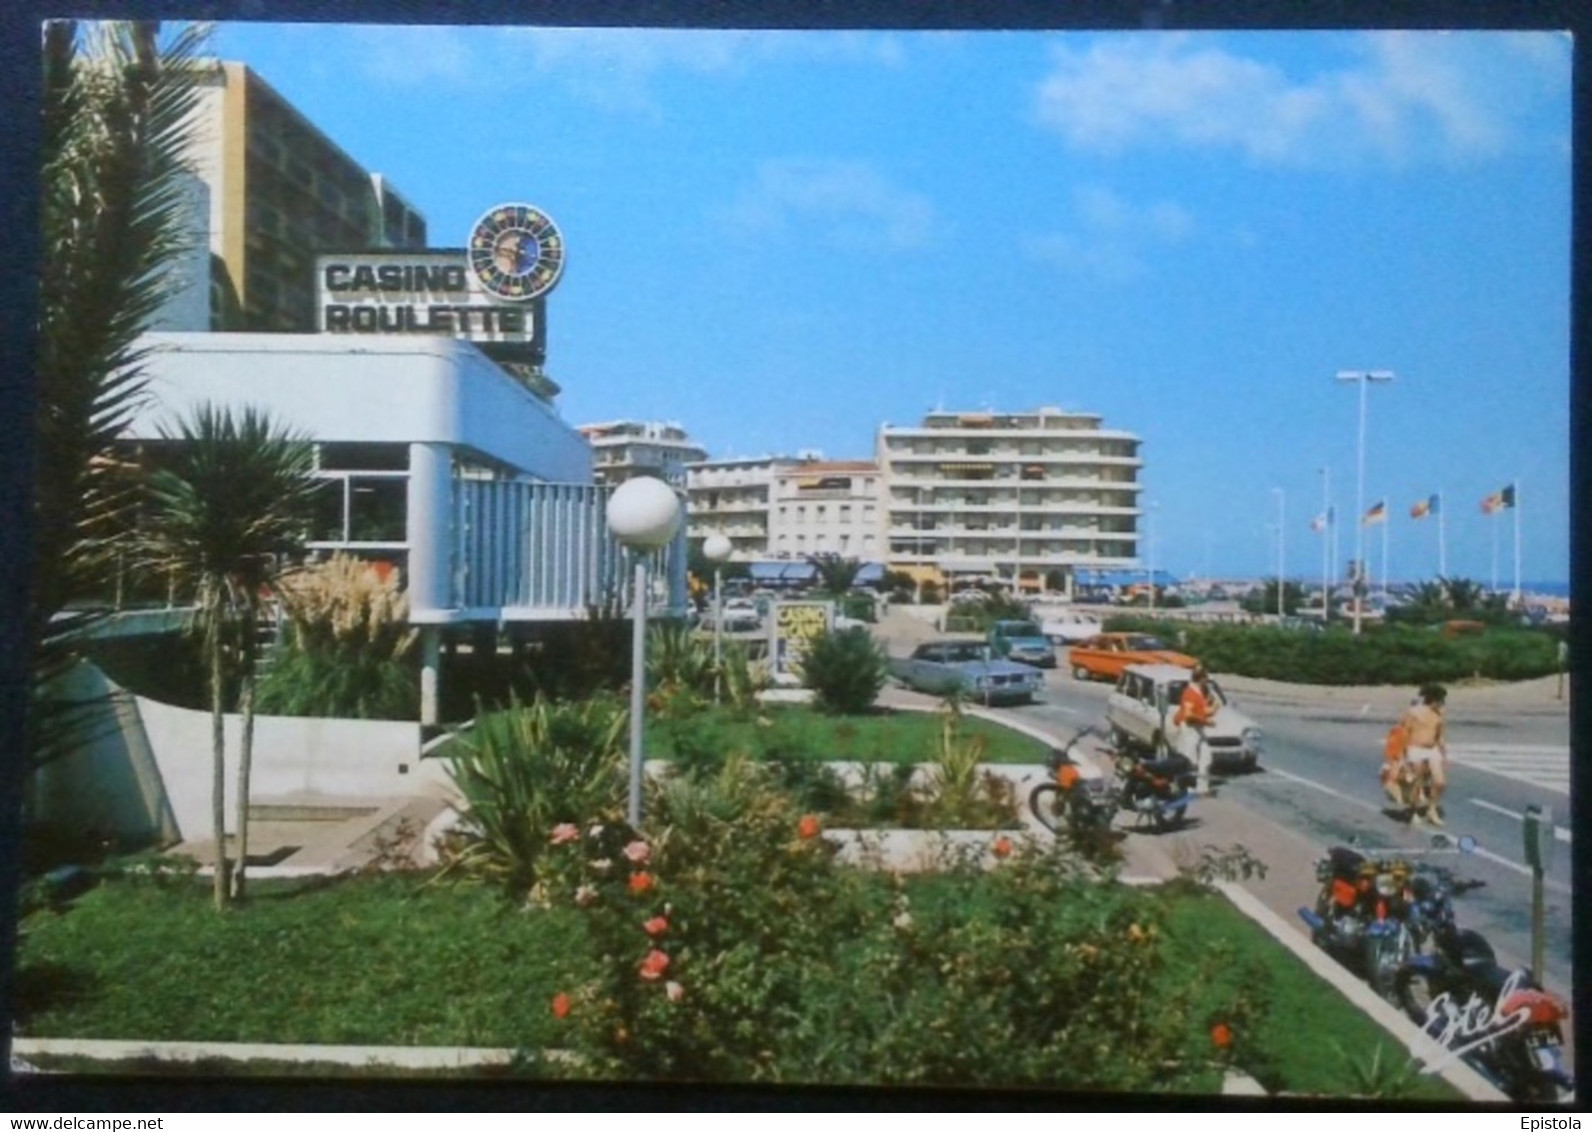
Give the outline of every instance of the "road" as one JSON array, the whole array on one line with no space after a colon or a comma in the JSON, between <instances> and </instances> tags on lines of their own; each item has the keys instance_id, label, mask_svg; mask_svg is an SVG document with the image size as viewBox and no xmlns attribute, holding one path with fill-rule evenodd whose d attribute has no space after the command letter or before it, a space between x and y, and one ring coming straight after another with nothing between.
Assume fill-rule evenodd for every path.
<instances>
[{"instance_id":1,"label":"road","mask_svg":"<svg viewBox=\"0 0 1592 1132\"><path fill-rule=\"evenodd\" d=\"M1202 824L1189 839L1219 846L1243 844L1263 820L1295 836L1265 839L1268 850L1287 859L1268 860L1268 881L1252 888L1275 910L1296 921L1295 908L1314 899L1313 862L1327 847L1354 838L1367 847L1423 848L1431 831L1411 828L1386 813L1378 776L1385 732L1400 708L1397 691L1355 701L1351 694L1230 679L1225 688L1236 706L1254 718L1266 732L1265 754L1259 772L1221 780ZM1569 729L1567 705L1546 695L1539 702L1517 703L1501 698L1472 704L1456 692L1448 710L1450 752L1446 833L1476 837L1476 852L1447 862L1458 874L1487 882L1455 901L1460 924L1481 931L1493 944L1502 963L1528 964L1531 956L1531 874L1524 862L1521 814L1529 804L1569 819ZM1548 986L1568 998L1571 986L1570 832L1560 828L1545 881L1545 973ZM1044 703L1005 710L1055 732L1069 732L1088 723L1102 723L1108 685L1080 683L1060 671L1048 673Z\"/></svg>"}]
</instances>

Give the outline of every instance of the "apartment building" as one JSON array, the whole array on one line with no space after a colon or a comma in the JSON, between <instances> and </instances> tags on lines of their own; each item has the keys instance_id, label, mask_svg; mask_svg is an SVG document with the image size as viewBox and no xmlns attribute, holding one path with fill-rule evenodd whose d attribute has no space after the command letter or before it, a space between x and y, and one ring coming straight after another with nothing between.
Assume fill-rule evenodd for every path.
<instances>
[{"instance_id":1,"label":"apartment building","mask_svg":"<svg viewBox=\"0 0 1592 1132\"><path fill-rule=\"evenodd\" d=\"M683 427L675 422L647 422L624 420L580 426L580 430L592 447L596 475L599 483L616 485L636 476L654 476L682 489L687 486L687 465L704 460L707 452L693 441Z\"/></svg>"},{"instance_id":2,"label":"apartment building","mask_svg":"<svg viewBox=\"0 0 1592 1132\"><path fill-rule=\"evenodd\" d=\"M799 463L795 457L766 455L698 461L687 466L688 535L695 542L713 535L722 535L731 542L733 561L749 561L770 557L770 507L775 471Z\"/></svg>"},{"instance_id":3,"label":"apartment building","mask_svg":"<svg viewBox=\"0 0 1592 1132\"><path fill-rule=\"evenodd\" d=\"M212 61L204 66L190 161L209 194L209 241L212 263L209 325L181 328L308 333L317 329L315 260L318 253L364 249L417 249L426 247L426 220L385 178L366 170L243 63Z\"/></svg>"},{"instance_id":4,"label":"apartment building","mask_svg":"<svg viewBox=\"0 0 1592 1132\"><path fill-rule=\"evenodd\" d=\"M886 480L886 557L890 567L939 584L974 576L996 577L1027 593L1058 587L1071 593L1075 569L1128 568L1138 565L1140 438L1129 432L1103 429L1100 415L1048 407L1029 412L932 412L916 427L881 427L877 437L877 462Z\"/></svg>"},{"instance_id":5,"label":"apartment building","mask_svg":"<svg viewBox=\"0 0 1592 1132\"><path fill-rule=\"evenodd\" d=\"M871 461L830 461L814 460L773 468L768 517L769 550L773 557L804 559L811 555L831 554L868 561L879 561L884 543L883 477L879 465Z\"/></svg>"}]
</instances>

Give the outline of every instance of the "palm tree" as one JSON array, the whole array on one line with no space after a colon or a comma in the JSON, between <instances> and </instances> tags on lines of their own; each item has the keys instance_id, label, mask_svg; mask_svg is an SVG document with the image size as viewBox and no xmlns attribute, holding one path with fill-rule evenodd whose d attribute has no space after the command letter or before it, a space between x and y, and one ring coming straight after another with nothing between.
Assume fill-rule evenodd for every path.
<instances>
[{"instance_id":1,"label":"palm tree","mask_svg":"<svg viewBox=\"0 0 1592 1132\"><path fill-rule=\"evenodd\" d=\"M204 240L203 226L184 225L182 156L190 140L197 87L193 60L208 35L205 27L188 27L161 44L159 24L112 22L83 33L73 21L51 21L43 27L44 84L41 129L41 218L43 241L34 441L33 552L28 631L33 709L26 756L29 770L75 750L85 713L60 700L55 679L75 661L74 637L94 615L92 605L104 605L135 497L129 464L117 458L113 448L144 395L142 332L179 282L168 267L192 240Z\"/></svg>"},{"instance_id":2,"label":"palm tree","mask_svg":"<svg viewBox=\"0 0 1592 1132\"><path fill-rule=\"evenodd\" d=\"M1462 613L1474 611L1482 606L1486 591L1479 583L1463 578L1442 578L1440 581L1446 593L1447 603L1455 612Z\"/></svg>"},{"instance_id":3,"label":"palm tree","mask_svg":"<svg viewBox=\"0 0 1592 1132\"><path fill-rule=\"evenodd\" d=\"M195 628L201 638L209 674L213 764L212 815L216 845L215 898L218 910L242 893L246 860L254 701L255 644L263 594L285 565L299 556L316 485L310 442L276 425L261 411L245 407L236 418L231 411L203 404L164 437L173 443L149 478L150 506L139 527L143 563L168 573L195 593ZM242 725L236 797L237 861L230 875L224 839L225 738L224 717L229 674L237 680Z\"/></svg>"},{"instance_id":4,"label":"palm tree","mask_svg":"<svg viewBox=\"0 0 1592 1132\"><path fill-rule=\"evenodd\" d=\"M859 560L830 553L809 556L807 560L816 570L820 590L837 598L843 598L855 584L863 566Z\"/></svg>"}]
</instances>

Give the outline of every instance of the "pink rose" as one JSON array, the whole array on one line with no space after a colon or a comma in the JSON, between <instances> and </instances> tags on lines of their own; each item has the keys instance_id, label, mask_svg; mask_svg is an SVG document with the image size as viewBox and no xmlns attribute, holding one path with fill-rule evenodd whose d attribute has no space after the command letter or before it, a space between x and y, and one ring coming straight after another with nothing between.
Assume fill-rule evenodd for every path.
<instances>
[{"instance_id":1,"label":"pink rose","mask_svg":"<svg viewBox=\"0 0 1592 1132\"><path fill-rule=\"evenodd\" d=\"M685 993L684 987L679 983L675 981L668 981L665 988L669 1001L673 1003L678 1003L683 1000Z\"/></svg>"},{"instance_id":2,"label":"pink rose","mask_svg":"<svg viewBox=\"0 0 1592 1132\"><path fill-rule=\"evenodd\" d=\"M580 838L579 828L573 823L566 822L555 826L550 836L551 843L557 845L575 841Z\"/></svg>"},{"instance_id":3,"label":"pink rose","mask_svg":"<svg viewBox=\"0 0 1592 1132\"><path fill-rule=\"evenodd\" d=\"M650 859L650 848L645 841L637 840L626 845L623 850L624 856L635 865L645 865Z\"/></svg>"}]
</instances>

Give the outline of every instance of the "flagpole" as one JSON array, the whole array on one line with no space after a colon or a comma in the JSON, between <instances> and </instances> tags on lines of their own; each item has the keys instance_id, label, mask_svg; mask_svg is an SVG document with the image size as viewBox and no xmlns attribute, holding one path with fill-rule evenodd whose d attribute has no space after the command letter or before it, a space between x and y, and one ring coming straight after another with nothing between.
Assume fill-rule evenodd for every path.
<instances>
[{"instance_id":1,"label":"flagpole","mask_svg":"<svg viewBox=\"0 0 1592 1132\"><path fill-rule=\"evenodd\" d=\"M1513 605L1518 608L1521 603L1521 553L1520 530L1520 493L1517 479L1512 485L1513 496L1514 532L1514 574Z\"/></svg>"},{"instance_id":2,"label":"flagpole","mask_svg":"<svg viewBox=\"0 0 1592 1132\"><path fill-rule=\"evenodd\" d=\"M1324 624L1330 620L1330 569L1331 525L1330 468L1324 467L1320 469L1323 479L1323 546L1322 585L1323 619Z\"/></svg>"},{"instance_id":3,"label":"flagpole","mask_svg":"<svg viewBox=\"0 0 1592 1132\"><path fill-rule=\"evenodd\" d=\"M1489 589L1491 593L1497 593L1497 556L1498 552L1497 539L1496 511L1489 512L1489 518L1493 520L1490 524L1491 534L1491 577Z\"/></svg>"},{"instance_id":4,"label":"flagpole","mask_svg":"<svg viewBox=\"0 0 1592 1132\"><path fill-rule=\"evenodd\" d=\"M1439 573L1440 578L1447 578L1446 559L1446 544L1445 515L1446 507L1441 490L1436 496L1437 501L1438 525Z\"/></svg>"},{"instance_id":5,"label":"flagpole","mask_svg":"<svg viewBox=\"0 0 1592 1132\"><path fill-rule=\"evenodd\" d=\"M1390 518L1384 510L1384 516L1382 522L1383 529L1382 540L1382 564L1381 591L1383 602L1384 617L1386 612L1388 588L1388 557Z\"/></svg>"}]
</instances>

